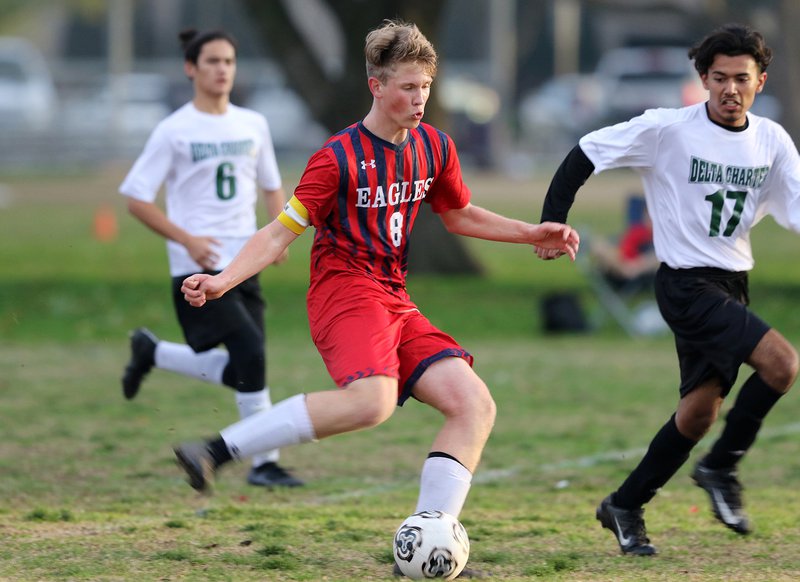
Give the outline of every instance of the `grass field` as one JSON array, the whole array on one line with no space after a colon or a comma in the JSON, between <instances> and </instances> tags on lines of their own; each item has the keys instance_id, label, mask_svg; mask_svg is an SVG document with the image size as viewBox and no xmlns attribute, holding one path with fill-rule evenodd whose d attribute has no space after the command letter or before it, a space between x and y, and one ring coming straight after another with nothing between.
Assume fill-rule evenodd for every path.
<instances>
[{"instance_id":1,"label":"grass field","mask_svg":"<svg viewBox=\"0 0 800 582\"><path fill-rule=\"evenodd\" d=\"M1 177L6 195L0 219L0 580L390 580L392 532L415 505L418 471L439 421L435 413L412 401L381 427L283 451L283 462L309 483L297 491L263 491L244 484L245 464L224 470L214 497L198 497L182 480L169 447L175 441L210 434L237 419L231 392L156 370L148 379L139 398L129 403L120 396L119 375L127 356L127 330L145 324L167 339L180 339L169 300L163 244L126 215L116 190L124 167L89 174ZM409 287L424 311L476 355L476 368L492 389L498 404L498 419L462 517L472 541L471 566L489 573L492 580L797 580L800 576L800 526L800 399L791 392L774 411L741 471L755 534L742 539L714 522L703 492L690 484L688 463L647 508L648 530L661 555L649 560L620 556L614 539L594 519L594 506L625 477L676 403L677 368L670 337L630 339L610 323L592 334L552 337L541 334L538 306L543 293L560 289L578 292L588 312L597 308L589 287L573 264L536 262L527 249L471 241L470 246L489 272L484 278L412 278ZM269 360L274 399L331 385L308 335L304 311L308 234L293 247L290 262L262 275L269 302ZM758 312L800 346L800 272L798 239L767 221L753 233L757 264L751 280L753 306ZM593 178L581 194L571 220L600 232L616 232L621 224L623 196L639 187L627 173ZM481 174L469 180L479 204L531 220L537 219L547 177L519 183ZM117 213L119 237L101 244L92 235L94 212L105 203ZM703 441L692 459L708 447Z\"/></svg>"}]
</instances>

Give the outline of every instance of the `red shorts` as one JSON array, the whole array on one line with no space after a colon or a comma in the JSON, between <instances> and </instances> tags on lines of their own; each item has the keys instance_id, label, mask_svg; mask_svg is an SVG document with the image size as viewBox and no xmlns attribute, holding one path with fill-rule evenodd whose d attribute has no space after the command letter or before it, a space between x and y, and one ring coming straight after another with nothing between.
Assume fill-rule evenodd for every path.
<instances>
[{"instance_id":1,"label":"red shorts","mask_svg":"<svg viewBox=\"0 0 800 582\"><path fill-rule=\"evenodd\" d=\"M398 379L398 405L408 398L415 383L430 365L444 357L461 357L472 366L473 358L452 337L433 326L427 318L421 314L405 292L391 293L376 282L360 276L341 276L321 284L314 285L308 296L309 323L313 340L331 376L338 386L344 386L360 378L383 374Z\"/></svg>"}]
</instances>

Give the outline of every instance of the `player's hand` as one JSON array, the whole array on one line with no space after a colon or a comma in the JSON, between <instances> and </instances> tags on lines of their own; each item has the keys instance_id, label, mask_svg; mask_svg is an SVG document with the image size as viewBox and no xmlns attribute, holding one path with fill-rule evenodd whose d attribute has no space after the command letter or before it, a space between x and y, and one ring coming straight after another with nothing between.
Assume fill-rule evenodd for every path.
<instances>
[{"instance_id":1,"label":"player's hand","mask_svg":"<svg viewBox=\"0 0 800 582\"><path fill-rule=\"evenodd\" d=\"M535 227L533 246L534 245L538 257L545 260L550 260L558 258L566 254L574 261L580 246L580 238L576 230L568 225L554 222L543 222Z\"/></svg>"},{"instance_id":2,"label":"player's hand","mask_svg":"<svg viewBox=\"0 0 800 582\"><path fill-rule=\"evenodd\" d=\"M209 300L217 299L224 294L224 288L220 285L215 277L208 274L194 274L186 278L182 283L181 291L184 295L184 299L194 307L201 307Z\"/></svg>"},{"instance_id":3,"label":"player's hand","mask_svg":"<svg viewBox=\"0 0 800 582\"><path fill-rule=\"evenodd\" d=\"M217 250L220 244L218 240L212 237L204 236L193 236L186 242L185 246L191 258L205 270L214 270L219 260L219 256Z\"/></svg>"},{"instance_id":4,"label":"player's hand","mask_svg":"<svg viewBox=\"0 0 800 582\"><path fill-rule=\"evenodd\" d=\"M538 257L543 260L554 260L559 258L565 254L565 253L559 250L553 249L548 249L539 247L535 247L535 251Z\"/></svg>"}]
</instances>

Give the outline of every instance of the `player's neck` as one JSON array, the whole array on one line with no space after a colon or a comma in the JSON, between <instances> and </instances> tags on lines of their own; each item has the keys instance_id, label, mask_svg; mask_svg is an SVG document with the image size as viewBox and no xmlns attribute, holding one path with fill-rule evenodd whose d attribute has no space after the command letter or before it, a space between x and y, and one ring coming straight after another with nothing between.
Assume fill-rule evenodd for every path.
<instances>
[{"instance_id":1,"label":"player's neck","mask_svg":"<svg viewBox=\"0 0 800 582\"><path fill-rule=\"evenodd\" d=\"M408 133L408 129L399 126L395 123L377 113L373 109L362 121L363 126L374 135L386 141L396 145L402 144L407 139Z\"/></svg>"},{"instance_id":2,"label":"player's neck","mask_svg":"<svg viewBox=\"0 0 800 582\"><path fill-rule=\"evenodd\" d=\"M221 115L227 113L229 102L229 96L227 95L214 96L203 94L195 94L193 101L192 101L196 109L204 113L215 115Z\"/></svg>"}]
</instances>

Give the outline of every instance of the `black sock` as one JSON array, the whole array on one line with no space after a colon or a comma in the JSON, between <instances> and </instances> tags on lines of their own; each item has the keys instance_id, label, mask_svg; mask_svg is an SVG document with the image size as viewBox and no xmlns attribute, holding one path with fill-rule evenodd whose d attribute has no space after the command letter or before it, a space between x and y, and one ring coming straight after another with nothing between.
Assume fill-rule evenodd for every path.
<instances>
[{"instance_id":1,"label":"black sock","mask_svg":"<svg viewBox=\"0 0 800 582\"><path fill-rule=\"evenodd\" d=\"M764 419L767 414L782 395L767 385L757 373L753 373L743 385L733 406L727 415L725 427L709 453L703 460L703 465L712 469L733 468L750 448L754 442Z\"/></svg>"},{"instance_id":2,"label":"black sock","mask_svg":"<svg viewBox=\"0 0 800 582\"><path fill-rule=\"evenodd\" d=\"M678 430L674 414L654 437L645 455L638 465L615 493L613 499L613 504L624 509L637 509L652 499L658 489L664 485L689 458L689 454L696 442L682 435Z\"/></svg>"},{"instance_id":3,"label":"black sock","mask_svg":"<svg viewBox=\"0 0 800 582\"><path fill-rule=\"evenodd\" d=\"M207 449L211 455L217 467L232 460L233 458L226 444L220 435L216 438L207 442Z\"/></svg>"}]
</instances>

